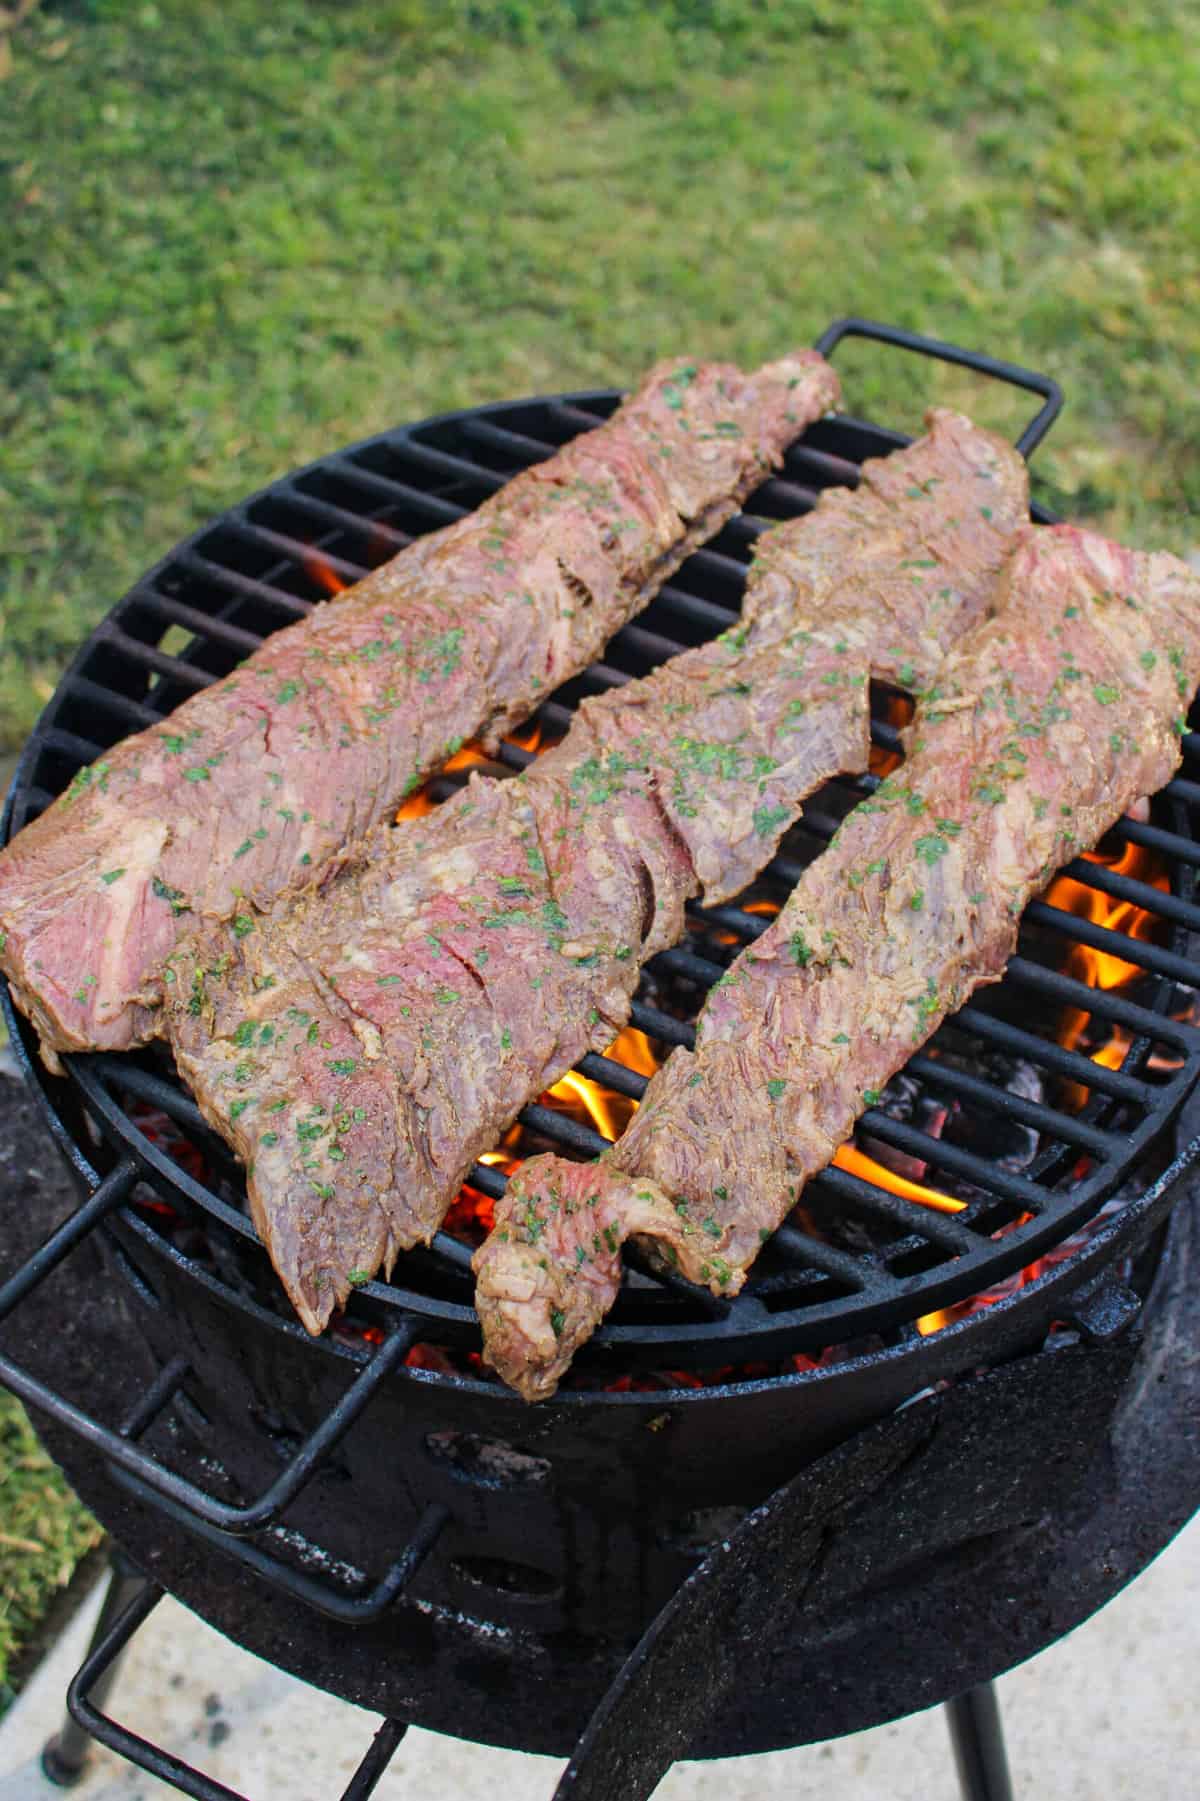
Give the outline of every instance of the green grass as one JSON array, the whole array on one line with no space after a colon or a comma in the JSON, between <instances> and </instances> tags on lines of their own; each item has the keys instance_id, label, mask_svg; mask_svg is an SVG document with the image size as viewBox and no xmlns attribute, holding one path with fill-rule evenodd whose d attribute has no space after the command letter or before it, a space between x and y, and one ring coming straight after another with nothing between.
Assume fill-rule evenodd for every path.
<instances>
[{"instance_id":1,"label":"green grass","mask_svg":"<svg viewBox=\"0 0 1200 1801\"><path fill-rule=\"evenodd\" d=\"M1141 543L1193 547L1200 490L1200 208L1195 121L1200 115L1200 24L1192 0L1089 0L1040 8L979 0L666 0L241 0L45 2L16 37L13 72L0 88L0 546L0 752L22 741L72 648L129 583L183 533L269 478L335 445L435 409L542 390L631 380L654 355L690 351L754 361L813 338L834 315L855 310L1006 355L1057 375L1069 408L1037 466L1052 502ZM10 1404L0 1410L0 1531L46 1545L42 1553L0 1547L0 1669L92 1534ZM915 429L927 400L947 397L1012 430L1022 409L960 377L871 351L844 355L849 406Z\"/></svg>"},{"instance_id":2,"label":"green grass","mask_svg":"<svg viewBox=\"0 0 1200 1801\"><path fill-rule=\"evenodd\" d=\"M187 529L286 467L369 430L440 407L580 383L629 381L653 355L688 348L752 361L816 334L833 314L853 309L993 349L1059 375L1070 406L1039 466L1058 505L1144 543L1195 544L1200 455L1195 376L1200 347L1199 25L1191 0L1030 6L902 0L679 0L655 7L628 0L273 0L273 4L99 1L42 7L21 31L0 108L7 227L0 253L0 540L11 547L0 598L0 747L21 740L77 639L136 575ZM913 426L931 394L976 404L975 386L875 354L846 355L850 404ZM1009 423L1013 410L989 399L979 409Z\"/></svg>"},{"instance_id":3,"label":"green grass","mask_svg":"<svg viewBox=\"0 0 1200 1801\"><path fill-rule=\"evenodd\" d=\"M100 1541L100 1531L77 1500L66 1491L57 1470L37 1441L19 1404L0 1390L0 1715L11 1698L10 1665L55 1595L70 1578L80 1558Z\"/></svg>"}]
</instances>

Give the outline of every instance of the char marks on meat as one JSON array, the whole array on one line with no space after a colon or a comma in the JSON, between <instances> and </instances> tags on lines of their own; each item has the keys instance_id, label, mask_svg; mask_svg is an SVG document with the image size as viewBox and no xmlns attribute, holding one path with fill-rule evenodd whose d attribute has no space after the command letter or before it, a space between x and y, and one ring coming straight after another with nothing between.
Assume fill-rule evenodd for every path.
<instances>
[{"instance_id":1,"label":"char marks on meat","mask_svg":"<svg viewBox=\"0 0 1200 1801\"><path fill-rule=\"evenodd\" d=\"M585 666L694 548L727 520L809 422L837 402L837 378L816 352L802 351L748 376L730 365L663 362L610 421L514 479L470 516L419 541L301 622L275 634L229 678L195 695L162 724L125 740L76 777L64 795L0 854L0 960L18 1004L36 1024L46 1062L56 1069L58 1051L128 1048L155 1035L163 966L177 938L201 919L243 916L309 884L469 736L493 737L522 718L556 685Z\"/></svg>"},{"instance_id":2,"label":"char marks on meat","mask_svg":"<svg viewBox=\"0 0 1200 1801\"><path fill-rule=\"evenodd\" d=\"M619 1244L636 1236L691 1280L734 1295L759 1250L896 1070L977 987L999 979L1015 945L1021 912L1058 867L1097 840L1139 796L1156 791L1178 768L1183 715L1200 678L1200 579L1171 555L1133 553L1076 528L1028 529L1007 570L1005 604L950 655L909 730L909 760L848 816L827 851L809 867L770 929L738 958L705 1004L693 1053L677 1050L654 1077L624 1137L600 1165L539 1156L520 1168L497 1210L495 1231L477 1254L478 1300L488 1361L529 1399L551 1394L572 1355L611 1306L620 1282Z\"/></svg>"},{"instance_id":3,"label":"char marks on meat","mask_svg":"<svg viewBox=\"0 0 1200 1801\"><path fill-rule=\"evenodd\" d=\"M470 1167L522 1108L588 1051L605 1049L627 1018L641 963L682 935L685 902L701 891L710 902L736 894L767 862L807 794L834 773L865 768L869 745L868 672L923 680L945 641L983 614L1028 501L1025 468L1016 453L956 414L936 412L927 438L901 454L865 467L858 491L831 490L811 517L764 533L748 585L743 621L716 641L680 655L647 678L583 703L566 739L516 780L480 778L416 829L378 836L320 892L230 928L215 925L181 944L170 962L169 1032L179 1065L206 1114L246 1160L253 1216L301 1318L317 1331L354 1285L436 1230Z\"/></svg>"}]
</instances>

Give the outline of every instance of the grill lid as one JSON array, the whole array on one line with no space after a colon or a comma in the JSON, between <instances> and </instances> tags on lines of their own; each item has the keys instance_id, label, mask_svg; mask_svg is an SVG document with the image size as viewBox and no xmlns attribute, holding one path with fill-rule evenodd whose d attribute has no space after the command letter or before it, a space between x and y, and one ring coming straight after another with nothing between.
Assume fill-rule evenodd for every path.
<instances>
[{"instance_id":1,"label":"grill lid","mask_svg":"<svg viewBox=\"0 0 1200 1801\"><path fill-rule=\"evenodd\" d=\"M904 1114L877 1106L859 1127L881 1157L922 1166L922 1182L966 1200L961 1212L937 1212L850 1169L829 1168L806 1189L804 1213L779 1232L733 1303L637 1268L629 1271L621 1301L585 1356L624 1366L719 1367L736 1360L771 1360L884 1333L911 1339L920 1318L991 1287L1068 1241L1122 1185L1174 1115L1200 1071L1200 1033L1181 1012L1179 990L1198 983L1188 935L1200 926L1193 885L1200 854L1192 813L1200 797L1200 734L1187 735L1184 771L1155 800L1151 824L1122 821L1112 841L1154 853L1167 887L1080 857L1065 872L1088 893L1145 910L1150 935L1138 937L1039 901L1026 911L1020 950L1001 984L965 1007L906 1067ZM179 546L117 605L80 651L38 725L19 765L2 828L9 837L120 736L159 721L189 694L226 674L266 637L422 534L463 515L514 474L611 413L619 395L597 391L469 409L376 436L273 484ZM825 486L856 483L859 463L909 440L848 417L819 420L714 542L693 555L636 624L625 626L599 661L542 705L536 722L557 737L581 698L641 674L681 648L722 631L736 618L751 547L764 522L807 512ZM139 1176L182 1213L197 1210L255 1256L238 1171L159 1051L129 1056L72 1056L65 1086L32 1062L32 1074L59 1125L80 1100L125 1171L122 1201ZM348 1322L474 1349L479 1333L471 1301L470 1246L442 1230L430 1250L407 1254L390 1283L370 1282L353 1296ZM736 952L765 928L763 915L738 904L691 911L689 939L647 965L630 1022L667 1048L692 1042L695 1013ZM816 796L753 892L759 903L781 902L847 810L877 779L833 783ZM840 321L820 343L828 351L847 333L875 337L1032 388L1048 399L1018 443L1031 450L1058 410L1054 384L1005 364L858 321ZM521 1123L554 1146L592 1157L609 1142L596 1131L541 1103L526 1108ZM1143 971L1133 996L1084 985L1066 966L1082 944ZM1112 1068L1055 1041L1052 1030L1066 1008L1103 1038L1118 1027L1128 1042ZM637 1100L646 1079L614 1058L588 1055L578 1073ZM149 1107L166 1115L197 1152L189 1170L138 1123ZM875 693L873 739L881 755L899 750L892 695ZM484 1196L503 1192L500 1170L477 1164L469 1181ZM1005 1151L1014 1125L1038 1147L1024 1167ZM995 1075L999 1063L1035 1071L1034 1090ZM498 756L511 771L527 765L532 753L508 742ZM928 1118L955 1111L954 1140L927 1130ZM263 1295L275 1292L259 1246ZM28 1030L9 1015L31 1058Z\"/></svg>"}]
</instances>

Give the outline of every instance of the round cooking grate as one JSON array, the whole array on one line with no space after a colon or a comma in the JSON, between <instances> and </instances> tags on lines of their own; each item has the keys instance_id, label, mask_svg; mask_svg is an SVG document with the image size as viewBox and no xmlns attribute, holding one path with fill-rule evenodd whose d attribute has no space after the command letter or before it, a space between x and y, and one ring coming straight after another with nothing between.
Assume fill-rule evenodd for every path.
<instances>
[{"instance_id":1,"label":"round cooking grate","mask_svg":"<svg viewBox=\"0 0 1200 1801\"><path fill-rule=\"evenodd\" d=\"M910 1336L919 1317L986 1290L1069 1240L1114 1195L1179 1108L1200 1070L1200 1035L1187 1014L1200 965L1188 957L1188 933L1200 928L1193 890L1200 849L1193 812L1200 799L1200 735L1187 736L1184 771L1154 801L1151 824L1121 823L1106 863L1077 860L1067 870L1083 898L1079 913L1039 901L1026 912L1020 949L1003 982L963 1009L911 1063L859 1130L872 1162L828 1170L806 1190L804 1209L775 1236L739 1299L729 1304L635 1268L589 1355L630 1366L716 1367L849 1343L876 1332ZM619 396L593 391L475 408L381 434L278 481L187 540L137 584L90 636L56 691L21 759L2 828L6 840L120 736L159 721L192 692L226 674L265 637L412 540L470 510L511 475L611 413ZM243 1208L239 1173L160 1052L72 1057L65 1083L41 1069L28 1028L8 1010L10 1021L61 1138L87 1161L97 1156L84 1116L178 1214L204 1217L235 1255L239 1283L274 1307L274 1280ZM761 522L807 512L825 486L856 482L859 463L908 441L900 435L839 415L816 423L737 518L686 564L655 602L613 640L603 660L558 691L536 715L544 733L560 735L580 698L644 673L680 648L724 630L738 614L745 568ZM760 882L736 904L692 912L687 940L647 966L631 1021L664 1051L687 1042L705 993L875 778L833 783L815 797ZM479 1334L471 1302L470 1244L442 1231L431 1248L403 1257L391 1283L372 1282L353 1296L347 1322L384 1328L409 1314L420 1340L475 1347ZM522 1115L526 1130L559 1147L592 1156L606 1141L589 1126L541 1103ZM645 1080L616 1058L588 1056L578 1073L636 1100ZM1081 945L1123 962L1120 988L1088 988L1077 978ZM884 1184L885 1169L966 1201L962 1212L939 1212ZM875 694L874 740L881 756L897 750L896 695ZM477 1166L471 1182L485 1196L502 1191L500 1170ZM513 771L532 753L511 742L499 757ZM1073 1050L1057 1040L1071 1011ZM1129 869L1133 849L1153 860Z\"/></svg>"}]
</instances>

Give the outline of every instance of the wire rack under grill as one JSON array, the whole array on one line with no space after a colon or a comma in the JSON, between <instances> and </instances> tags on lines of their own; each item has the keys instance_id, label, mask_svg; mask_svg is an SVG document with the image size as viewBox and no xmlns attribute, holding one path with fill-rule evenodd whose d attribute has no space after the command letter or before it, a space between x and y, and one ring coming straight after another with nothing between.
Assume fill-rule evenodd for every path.
<instances>
[{"instance_id":1,"label":"wire rack under grill","mask_svg":"<svg viewBox=\"0 0 1200 1801\"><path fill-rule=\"evenodd\" d=\"M805 1210L777 1232L741 1296L731 1304L634 1267L596 1347L633 1364L712 1366L815 1349L886 1331L912 1333L917 1318L986 1289L1067 1240L1116 1191L1174 1114L1200 1070L1200 1035L1187 1013L1200 966L1189 955L1189 933L1200 928L1193 811L1200 798L1200 735L1187 736L1183 772L1155 801L1151 823L1121 822L1113 839L1152 851L1169 888L1079 858L1067 872L1087 890L1146 911L1152 929L1138 938L1039 902L1027 910L1020 949L1000 986L967 1006L907 1067L910 1089L969 1119L973 1130L950 1141L880 1107L866 1113L860 1128L881 1156L908 1159L967 1203L959 1213L940 1213L847 1169L829 1168L806 1191ZM9 802L10 835L120 736L157 722L189 695L227 673L269 633L319 605L328 587L349 584L418 535L462 516L519 470L609 414L618 396L596 392L485 407L386 433L312 465L235 508L172 553L109 614L78 655L26 749ZM601 660L544 703L537 719L550 736L562 734L580 698L624 682L727 627L738 612L750 550L765 521L807 512L827 485L856 482L859 462L907 440L849 418L818 421L736 519L687 563L640 618L617 634ZM69 1058L69 1083L102 1136L132 1172L185 1214L199 1209L270 1277L240 1200L237 1172L160 1053ZM666 1050L693 1042L693 1017L737 950L765 928L763 914L737 904L691 911L687 940L647 966L630 1021ZM471 1304L470 1245L442 1231L431 1248L403 1257L390 1283L371 1282L352 1298L349 1320L386 1327L403 1315L425 1340L473 1346L479 1333ZM815 797L752 893L779 902L874 778L834 783ZM1079 1009L1099 1032L1118 1028L1128 1040L1117 1068L1054 1041L1052 1025L1065 1009ZM608 1141L556 1109L536 1103L521 1116L526 1128L568 1152L594 1156ZM1080 943L1119 958L1143 975L1120 992L1084 986L1066 967ZM612 1057L588 1055L578 1072L636 1101L645 1079ZM203 1161L181 1161L137 1123L148 1107L166 1115ZM1036 1153L1021 1168L989 1145L1015 1123L1035 1135ZM999 1056L1036 1070L1038 1098L1012 1090L988 1073ZM885 753L899 750L886 693L875 695L874 742ZM500 1170L479 1164L469 1179L486 1196L503 1191ZM509 742L498 756L513 771L532 754ZM975 1062L943 1053L947 1041L974 1046ZM41 1086L61 1115L61 1090L39 1071Z\"/></svg>"}]
</instances>

